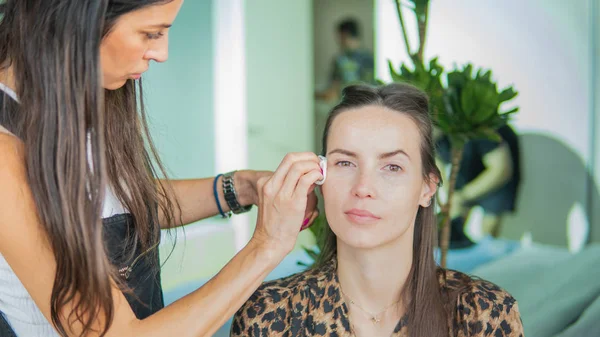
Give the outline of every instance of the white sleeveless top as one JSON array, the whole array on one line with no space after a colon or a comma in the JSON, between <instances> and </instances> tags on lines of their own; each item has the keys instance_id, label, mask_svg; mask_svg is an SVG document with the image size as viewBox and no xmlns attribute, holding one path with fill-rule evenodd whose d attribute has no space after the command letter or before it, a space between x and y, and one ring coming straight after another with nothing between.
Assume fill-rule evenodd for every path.
<instances>
[{"instance_id":1,"label":"white sleeveless top","mask_svg":"<svg viewBox=\"0 0 600 337\"><path fill-rule=\"evenodd\" d=\"M59 336L52 326L43 315L25 288L2 255L0 253L0 310L18 337L44 337L48 336L55 337ZM125 209L116 197L110 188L105 192L105 197L102 216L105 218L118 214L126 213ZM14 99L18 101L15 92L0 82L0 89ZM0 125L0 133L12 134L7 129Z\"/></svg>"}]
</instances>

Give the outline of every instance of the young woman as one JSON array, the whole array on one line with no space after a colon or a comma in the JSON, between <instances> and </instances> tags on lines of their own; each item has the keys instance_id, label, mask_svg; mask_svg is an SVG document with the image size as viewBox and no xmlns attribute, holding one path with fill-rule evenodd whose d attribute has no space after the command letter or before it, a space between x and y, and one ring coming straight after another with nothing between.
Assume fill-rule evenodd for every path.
<instances>
[{"instance_id":1,"label":"young woman","mask_svg":"<svg viewBox=\"0 0 600 337\"><path fill-rule=\"evenodd\" d=\"M316 267L299 274L264 284L257 291L236 314L232 327L232 336L351 336L363 337L384 336L438 337L451 336L522 336L523 330L516 301L509 293L486 281L472 278L459 272L438 268L434 260L437 226L432 200L441 181L435 162L432 141L432 123L428 111L428 99L424 93L408 85L394 84L380 87L351 86L344 89L342 101L330 113L323 136L324 152L328 159L327 179L321 188L328 225L326 229L325 245Z\"/></svg>"}]
</instances>

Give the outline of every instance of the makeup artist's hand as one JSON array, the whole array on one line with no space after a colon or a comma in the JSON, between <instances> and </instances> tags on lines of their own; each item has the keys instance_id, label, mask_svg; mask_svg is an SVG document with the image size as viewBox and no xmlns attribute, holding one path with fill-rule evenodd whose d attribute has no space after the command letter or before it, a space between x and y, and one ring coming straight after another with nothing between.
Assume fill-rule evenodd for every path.
<instances>
[{"instance_id":1,"label":"makeup artist's hand","mask_svg":"<svg viewBox=\"0 0 600 337\"><path fill-rule=\"evenodd\" d=\"M259 206L259 188L258 183L261 178L270 178L274 172L270 171L246 170L240 170L234 175L235 185L238 191L238 200L242 206L252 205L252 204ZM312 185L309 191L307 205L304 218L307 222L302 226L302 230L310 227L319 214L317 207L318 199L314 190L316 185Z\"/></svg>"},{"instance_id":2,"label":"makeup artist's hand","mask_svg":"<svg viewBox=\"0 0 600 337\"><path fill-rule=\"evenodd\" d=\"M270 176L264 176L259 179L257 184L258 198L258 216L256 229L252 238L255 243L273 249L279 253L287 254L292 250L299 232L302 227L312 222L318 214L316 210L316 197L314 193L315 182L322 178L318 157L314 153L307 152L303 153L289 153L283 160L275 172Z\"/></svg>"}]
</instances>

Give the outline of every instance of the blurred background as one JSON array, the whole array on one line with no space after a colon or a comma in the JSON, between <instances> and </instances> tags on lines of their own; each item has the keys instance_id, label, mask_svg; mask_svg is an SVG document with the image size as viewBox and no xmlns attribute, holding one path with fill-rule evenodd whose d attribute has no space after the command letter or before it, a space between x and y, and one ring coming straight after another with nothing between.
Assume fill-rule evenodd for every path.
<instances>
[{"instance_id":1,"label":"blurred background","mask_svg":"<svg viewBox=\"0 0 600 337\"><path fill-rule=\"evenodd\" d=\"M489 279L510 291L518 299L527 336L600 336L600 283L600 185L600 5L598 0L503 0L432 0L429 6L427 41L423 56L426 61L437 56L439 64L449 71L468 63L490 70L500 89L511 85L519 93L508 105L520 107L509 123L519 138L521 182L514 212L504 217L499 235L493 239L481 231L482 211L475 207L465 226L465 233L475 244L449 253L447 266ZM144 79L153 137L172 178L206 177L231 170L245 168L274 170L287 152L319 151L324 121L344 83L365 78L348 79L355 67L370 70L360 73L372 80L392 81L388 61L395 67L411 61L407 54L394 0L187 0L170 34L170 61L164 64L155 64ZM166 301L171 302L202 285L220 269L251 237L257 210L229 219L213 218L164 235L161 253L165 264L162 273ZM311 262L303 249L316 243L312 231L301 232L296 249L268 278L277 278L302 270L297 261ZM415 0L401 2L408 38L415 47L419 36L412 12ZM341 23L352 21L359 30L350 43L356 54L350 54L340 35ZM228 336L227 325L215 336Z\"/></svg>"}]
</instances>

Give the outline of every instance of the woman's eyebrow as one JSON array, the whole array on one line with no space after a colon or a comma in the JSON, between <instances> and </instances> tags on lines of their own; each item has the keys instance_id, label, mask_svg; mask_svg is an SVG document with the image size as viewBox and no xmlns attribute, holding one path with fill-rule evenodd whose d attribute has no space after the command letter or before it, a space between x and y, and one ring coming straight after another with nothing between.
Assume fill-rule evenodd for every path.
<instances>
[{"instance_id":1,"label":"woman's eyebrow","mask_svg":"<svg viewBox=\"0 0 600 337\"><path fill-rule=\"evenodd\" d=\"M384 159L392 157L400 154L406 156L410 161L410 157L407 153L407 152L402 149L399 149L394 151L381 154L379 156L380 159ZM340 149L339 148L331 151L327 154L328 156L332 154L336 153L349 156L355 158L359 156L355 153L348 150Z\"/></svg>"},{"instance_id":2,"label":"woman's eyebrow","mask_svg":"<svg viewBox=\"0 0 600 337\"><path fill-rule=\"evenodd\" d=\"M410 157L403 149L399 149L394 151L381 154L379 157L380 159L384 159L392 157L399 154L406 156L409 160L410 158Z\"/></svg>"}]
</instances>

